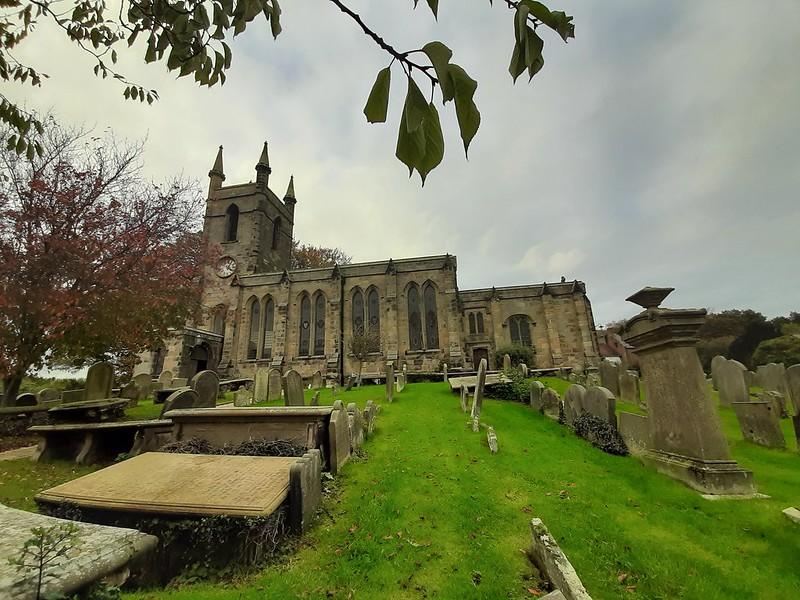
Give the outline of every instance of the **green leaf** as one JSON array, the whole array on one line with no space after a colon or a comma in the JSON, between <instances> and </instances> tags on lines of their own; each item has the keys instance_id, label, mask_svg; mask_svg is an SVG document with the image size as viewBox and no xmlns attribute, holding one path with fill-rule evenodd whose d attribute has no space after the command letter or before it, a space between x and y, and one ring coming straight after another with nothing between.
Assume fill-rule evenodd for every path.
<instances>
[{"instance_id":1,"label":"green leaf","mask_svg":"<svg viewBox=\"0 0 800 600\"><path fill-rule=\"evenodd\" d=\"M421 50L427 55L433 66L441 89L444 103L453 99L453 87L448 72L449 61L452 57L452 51L444 44L437 41L426 43Z\"/></svg>"},{"instance_id":2,"label":"green leaf","mask_svg":"<svg viewBox=\"0 0 800 600\"><path fill-rule=\"evenodd\" d=\"M525 39L525 31L527 27L527 20L531 10L524 4L519 4L515 16L515 33L517 42L523 43Z\"/></svg>"},{"instance_id":3,"label":"green leaf","mask_svg":"<svg viewBox=\"0 0 800 600\"><path fill-rule=\"evenodd\" d=\"M529 80L537 73L541 70L544 65L544 61L542 53L544 42L535 32L532 28L528 27L527 32L525 48L525 62L528 68Z\"/></svg>"},{"instance_id":4,"label":"green leaf","mask_svg":"<svg viewBox=\"0 0 800 600\"><path fill-rule=\"evenodd\" d=\"M409 132L406 115L406 110L403 110L400 122L396 152L396 157L409 168L409 177L425 155L425 131L420 127Z\"/></svg>"},{"instance_id":5,"label":"green leaf","mask_svg":"<svg viewBox=\"0 0 800 600\"><path fill-rule=\"evenodd\" d=\"M364 113L369 123L381 123L385 122L387 117L391 74L390 67L386 67L379 72L371 90L366 104L364 108Z\"/></svg>"},{"instance_id":6,"label":"green leaf","mask_svg":"<svg viewBox=\"0 0 800 600\"><path fill-rule=\"evenodd\" d=\"M438 19L438 0L427 0L427 2L435 17Z\"/></svg>"},{"instance_id":7,"label":"green leaf","mask_svg":"<svg viewBox=\"0 0 800 600\"><path fill-rule=\"evenodd\" d=\"M430 103L428 107L429 111L425 119L423 127L425 135L425 148L423 157L418 161L417 168L424 186L425 180L428 174L441 163L444 155L444 140L438 112L434 104Z\"/></svg>"},{"instance_id":8,"label":"green leaf","mask_svg":"<svg viewBox=\"0 0 800 600\"><path fill-rule=\"evenodd\" d=\"M419 129L428 113L428 103L416 83L412 77L408 77L408 87L404 110L407 126L410 132Z\"/></svg>"},{"instance_id":9,"label":"green leaf","mask_svg":"<svg viewBox=\"0 0 800 600\"><path fill-rule=\"evenodd\" d=\"M519 42L515 42L509 67L509 72L511 75L514 82L516 82L517 78L525 71L526 67L524 60L525 50Z\"/></svg>"},{"instance_id":10,"label":"green leaf","mask_svg":"<svg viewBox=\"0 0 800 600\"><path fill-rule=\"evenodd\" d=\"M270 21L271 25L271 29L273 37L276 38L281 33L282 29L280 22L281 9L279 5L278 0L272 0L272 12Z\"/></svg>"},{"instance_id":11,"label":"green leaf","mask_svg":"<svg viewBox=\"0 0 800 600\"><path fill-rule=\"evenodd\" d=\"M528 7L531 14L536 18L559 34L566 43L569 38L574 38L574 24L571 22L574 17L566 15L563 11L551 11L543 4L535 0L521 0L521 3Z\"/></svg>"},{"instance_id":12,"label":"green leaf","mask_svg":"<svg viewBox=\"0 0 800 600\"><path fill-rule=\"evenodd\" d=\"M461 67L452 63L449 67L449 74L453 82L457 117L466 155L468 152L468 148L480 125L480 113L474 101L474 95L477 88L477 82L470 77Z\"/></svg>"}]
</instances>

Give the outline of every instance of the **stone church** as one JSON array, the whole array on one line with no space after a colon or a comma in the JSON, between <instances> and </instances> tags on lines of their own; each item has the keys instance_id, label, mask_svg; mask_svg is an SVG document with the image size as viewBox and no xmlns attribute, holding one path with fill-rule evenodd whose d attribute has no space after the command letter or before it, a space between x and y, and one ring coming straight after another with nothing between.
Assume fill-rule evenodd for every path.
<instances>
[{"instance_id":1,"label":"stone church","mask_svg":"<svg viewBox=\"0 0 800 600\"><path fill-rule=\"evenodd\" d=\"M221 146L211 171L203 234L214 258L204 269L202 295L203 319L178 331L157 351L145 355L138 370L157 374L167 368L177 377L188 377L205 368L217 370L223 377L252 377L257 367L293 368L306 378L319 370L326 377L339 379L358 370L358 361L349 349L353 336L367 332L380 339L380 349L365 359L363 373L382 373L389 360L411 372L437 372L446 363L450 369L475 370L483 357L494 369L494 350L514 343L531 347L535 352L535 368L597 366L599 355L592 311L584 283L578 281L458 290L456 257L449 254L295 270L290 267L296 200L293 177L282 200L270 189L270 167L266 142L255 168L255 182L226 186Z\"/></svg>"}]
</instances>

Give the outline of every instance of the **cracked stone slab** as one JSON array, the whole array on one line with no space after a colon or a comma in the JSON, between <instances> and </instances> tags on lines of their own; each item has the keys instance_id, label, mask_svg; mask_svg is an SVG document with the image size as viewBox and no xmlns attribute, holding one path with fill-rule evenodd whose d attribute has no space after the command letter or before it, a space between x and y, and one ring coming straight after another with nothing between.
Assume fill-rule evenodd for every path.
<instances>
[{"instance_id":1,"label":"cracked stone slab","mask_svg":"<svg viewBox=\"0 0 800 600\"><path fill-rule=\"evenodd\" d=\"M124 571L132 559L154 548L158 542L157 537L134 530L86 523L79 523L15 509L0 504L0 571L0 598L11 600L31 600L36 597L35 581L30 578L36 574L32 571L18 571L16 566L11 565L5 560L18 555L23 545L32 535L31 528L47 528L66 523L74 523L78 528L75 547L64 557L58 560L45 570L42 588L43 595L68 595L99 579Z\"/></svg>"}]
</instances>

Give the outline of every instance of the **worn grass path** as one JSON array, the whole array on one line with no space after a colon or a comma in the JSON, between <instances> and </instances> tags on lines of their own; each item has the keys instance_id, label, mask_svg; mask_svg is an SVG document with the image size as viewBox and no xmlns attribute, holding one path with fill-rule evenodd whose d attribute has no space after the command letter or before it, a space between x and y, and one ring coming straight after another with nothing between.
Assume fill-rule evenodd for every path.
<instances>
[{"instance_id":1,"label":"worn grass path","mask_svg":"<svg viewBox=\"0 0 800 600\"><path fill-rule=\"evenodd\" d=\"M781 509L800 502L800 459L792 441L790 451L771 451L742 442L732 412L723 410L722 416L736 459L755 471L760 491L772 495L770 500L709 502L682 485L643 467L635 458L607 456L557 424L519 404L486 400L483 419L498 430L500 454L490 455L484 435L468 431L458 401L445 384L410 384L379 417L377 434L365 446L367 459L351 463L340 477L341 495L325 507L332 517L323 516L289 560L236 585L199 584L168 591L138 592L129 598L213 599L312 598L531 598L531 570L521 550L528 545L530 517L541 516L569 556L590 593L596 598L778 599L800 597L800 528L782 517ZM382 398L382 387L370 387L339 394L347 402Z\"/></svg>"}]
</instances>

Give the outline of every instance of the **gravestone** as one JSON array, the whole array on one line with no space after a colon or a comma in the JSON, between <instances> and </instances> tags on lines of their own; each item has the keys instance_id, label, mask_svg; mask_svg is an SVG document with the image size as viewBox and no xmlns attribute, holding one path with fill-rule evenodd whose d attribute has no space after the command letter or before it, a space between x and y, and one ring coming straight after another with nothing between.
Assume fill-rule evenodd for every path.
<instances>
[{"instance_id":1,"label":"gravestone","mask_svg":"<svg viewBox=\"0 0 800 600\"><path fill-rule=\"evenodd\" d=\"M37 398L35 394L31 393L22 393L17 396L15 406L18 407L22 407L37 406Z\"/></svg>"},{"instance_id":2,"label":"gravestone","mask_svg":"<svg viewBox=\"0 0 800 600\"><path fill-rule=\"evenodd\" d=\"M583 404L583 400L587 390L581 384L572 384L567 390L564 397L564 404L565 424L571 427L574 423L574 420L584 412Z\"/></svg>"},{"instance_id":3,"label":"gravestone","mask_svg":"<svg viewBox=\"0 0 800 600\"><path fill-rule=\"evenodd\" d=\"M639 385L639 377L636 372L628 370L620 370L619 384L620 396L621 401L637 405L641 405L641 399Z\"/></svg>"},{"instance_id":4,"label":"gravestone","mask_svg":"<svg viewBox=\"0 0 800 600\"><path fill-rule=\"evenodd\" d=\"M38 404L53 404L59 402L61 398L61 393L57 390L53 388L42 388L37 394L37 398Z\"/></svg>"},{"instance_id":5,"label":"gravestone","mask_svg":"<svg viewBox=\"0 0 800 600\"><path fill-rule=\"evenodd\" d=\"M138 402L138 397L139 393L138 386L132 381L130 381L120 389L119 397L131 400L130 406L136 406Z\"/></svg>"},{"instance_id":6,"label":"gravestone","mask_svg":"<svg viewBox=\"0 0 800 600\"><path fill-rule=\"evenodd\" d=\"M349 433L350 431L351 450L354 451L358 449L363 445L364 439L364 420L361 412L357 407L355 403L350 403L347 407Z\"/></svg>"},{"instance_id":7,"label":"gravestone","mask_svg":"<svg viewBox=\"0 0 800 600\"><path fill-rule=\"evenodd\" d=\"M531 408L540 412L542 411L542 394L545 388L541 381L535 380L530 383L529 398L529 403Z\"/></svg>"},{"instance_id":8,"label":"gravestone","mask_svg":"<svg viewBox=\"0 0 800 600\"><path fill-rule=\"evenodd\" d=\"M76 390L66 390L62 392L62 403L67 404L75 403L84 401L85 397L85 390L81 389Z\"/></svg>"},{"instance_id":9,"label":"gravestone","mask_svg":"<svg viewBox=\"0 0 800 600\"><path fill-rule=\"evenodd\" d=\"M446 384L448 381L448 367L447 363L443 363L443 380Z\"/></svg>"},{"instance_id":10,"label":"gravestone","mask_svg":"<svg viewBox=\"0 0 800 600\"><path fill-rule=\"evenodd\" d=\"M191 388L196 391L199 398L196 408L212 408L216 406L220 385L219 377L216 372L209 370L205 370L196 374L192 379L191 384Z\"/></svg>"},{"instance_id":11,"label":"gravestone","mask_svg":"<svg viewBox=\"0 0 800 600\"><path fill-rule=\"evenodd\" d=\"M311 406L319 406L320 394L320 393L318 389L313 395L311 401Z\"/></svg>"},{"instance_id":12,"label":"gravestone","mask_svg":"<svg viewBox=\"0 0 800 600\"><path fill-rule=\"evenodd\" d=\"M601 386L592 386L587 389L582 401L583 410L588 413L605 421L614 427L617 428L616 407L616 399L611 391Z\"/></svg>"},{"instance_id":13,"label":"gravestone","mask_svg":"<svg viewBox=\"0 0 800 600\"><path fill-rule=\"evenodd\" d=\"M524 363L520 363L520 369L524 378L528 378L529 374L529 370L527 365Z\"/></svg>"},{"instance_id":14,"label":"gravestone","mask_svg":"<svg viewBox=\"0 0 800 600\"><path fill-rule=\"evenodd\" d=\"M773 391L781 393L786 398L791 399L789 393L786 375L786 369L782 363L770 363L766 365L757 366L757 379L761 388L766 391Z\"/></svg>"},{"instance_id":15,"label":"gravestone","mask_svg":"<svg viewBox=\"0 0 800 600\"><path fill-rule=\"evenodd\" d=\"M498 442L497 438L496 433L493 427L487 427L487 443L492 454L498 453Z\"/></svg>"},{"instance_id":16,"label":"gravestone","mask_svg":"<svg viewBox=\"0 0 800 600\"><path fill-rule=\"evenodd\" d=\"M712 358L711 364L711 377L712 381L713 389L719 391L718 382L718 371L720 366L727 360L724 356L717 355Z\"/></svg>"},{"instance_id":17,"label":"gravestone","mask_svg":"<svg viewBox=\"0 0 800 600\"><path fill-rule=\"evenodd\" d=\"M755 493L752 472L743 469L733 460L696 351L697 333L705 321L706 309L665 309L658 306L674 288L644 288L627 299L645 309L626 322L623 329L623 339L634 347L647 387L648 420L652 447L641 456L647 464L705 494L726 495L742 494L751 495Z\"/></svg>"},{"instance_id":18,"label":"gravestone","mask_svg":"<svg viewBox=\"0 0 800 600\"><path fill-rule=\"evenodd\" d=\"M347 376L345 386L345 391L347 392L351 390L355 382L356 378L353 374Z\"/></svg>"},{"instance_id":19,"label":"gravestone","mask_svg":"<svg viewBox=\"0 0 800 600\"><path fill-rule=\"evenodd\" d=\"M771 401L778 409L779 418L789 417L789 412L785 397L778 392L772 391L762 391L757 398L762 401Z\"/></svg>"},{"instance_id":20,"label":"gravestone","mask_svg":"<svg viewBox=\"0 0 800 600\"><path fill-rule=\"evenodd\" d=\"M166 389L172 387L173 373L169 370L162 370L158 378L158 382L160 383L162 387L161 389Z\"/></svg>"},{"instance_id":21,"label":"gravestone","mask_svg":"<svg viewBox=\"0 0 800 600\"><path fill-rule=\"evenodd\" d=\"M284 397L286 406L304 406L304 389L302 377L298 372L293 369L288 370L284 379Z\"/></svg>"},{"instance_id":22,"label":"gravestone","mask_svg":"<svg viewBox=\"0 0 800 600\"><path fill-rule=\"evenodd\" d=\"M403 391L406 384L406 378L407 376L405 372L400 372L396 377L396 391L399 393Z\"/></svg>"},{"instance_id":23,"label":"gravestone","mask_svg":"<svg viewBox=\"0 0 800 600\"><path fill-rule=\"evenodd\" d=\"M749 391L746 384L744 374L748 370L741 363L735 360L730 360L724 359L717 365L717 387L719 394L720 403L725 406L729 406L735 402L749 402Z\"/></svg>"},{"instance_id":24,"label":"gravestone","mask_svg":"<svg viewBox=\"0 0 800 600\"><path fill-rule=\"evenodd\" d=\"M181 387L185 387L187 386L189 382L188 378L173 378L172 383L172 387L176 388Z\"/></svg>"},{"instance_id":25,"label":"gravestone","mask_svg":"<svg viewBox=\"0 0 800 600\"><path fill-rule=\"evenodd\" d=\"M371 436L374 430L375 420L377 412L377 408L373 401L369 400L366 404L365 408L362 414L364 422L364 426L365 436Z\"/></svg>"},{"instance_id":26,"label":"gravestone","mask_svg":"<svg viewBox=\"0 0 800 600\"><path fill-rule=\"evenodd\" d=\"M786 368L785 375L788 393L793 407L793 414L800 414L800 364L796 364Z\"/></svg>"},{"instance_id":27,"label":"gravestone","mask_svg":"<svg viewBox=\"0 0 800 600\"><path fill-rule=\"evenodd\" d=\"M509 354L504 354L503 359L503 370L506 371L510 369L511 367L511 358Z\"/></svg>"},{"instance_id":28,"label":"gravestone","mask_svg":"<svg viewBox=\"0 0 800 600\"><path fill-rule=\"evenodd\" d=\"M105 399L111 398L111 392L113 385L114 375L113 368L108 362L98 362L89 367L86 378L85 389L85 400L89 401Z\"/></svg>"},{"instance_id":29,"label":"gravestone","mask_svg":"<svg viewBox=\"0 0 800 600\"><path fill-rule=\"evenodd\" d=\"M478 432L480 425L480 420L486 375L487 365L486 359L481 359L479 365L471 410L471 418L472 428L474 432Z\"/></svg>"},{"instance_id":30,"label":"gravestone","mask_svg":"<svg viewBox=\"0 0 800 600\"><path fill-rule=\"evenodd\" d=\"M460 401L462 412L466 413L469 409L468 404L468 388L466 385L462 385L460 389Z\"/></svg>"},{"instance_id":31,"label":"gravestone","mask_svg":"<svg viewBox=\"0 0 800 600\"><path fill-rule=\"evenodd\" d=\"M243 407L252 406L254 398L253 397L252 391L245 387L241 387L234 392L234 407Z\"/></svg>"},{"instance_id":32,"label":"gravestone","mask_svg":"<svg viewBox=\"0 0 800 600\"><path fill-rule=\"evenodd\" d=\"M176 409L188 409L197 408L200 399L198 393L194 390L188 387L185 387L174 392L165 400L162 411L162 415L171 410Z\"/></svg>"},{"instance_id":33,"label":"gravestone","mask_svg":"<svg viewBox=\"0 0 800 600\"><path fill-rule=\"evenodd\" d=\"M559 419L561 399L556 391L551 388L547 387L542 391L541 398L541 407L540 412L555 420Z\"/></svg>"},{"instance_id":34,"label":"gravestone","mask_svg":"<svg viewBox=\"0 0 800 600\"><path fill-rule=\"evenodd\" d=\"M312 377L312 381L311 385L312 389L320 389L324 387L324 384L321 372L318 370L313 373Z\"/></svg>"},{"instance_id":35,"label":"gravestone","mask_svg":"<svg viewBox=\"0 0 800 600\"><path fill-rule=\"evenodd\" d=\"M620 370L617 364L605 359L601 361L599 368L600 378L600 385L611 391L615 396L619 396L619 372Z\"/></svg>"},{"instance_id":36,"label":"gravestone","mask_svg":"<svg viewBox=\"0 0 800 600\"><path fill-rule=\"evenodd\" d=\"M137 386L137 400L142 400L147 397L150 393L152 385L152 377L147 373L140 373L132 378L133 383Z\"/></svg>"},{"instance_id":37,"label":"gravestone","mask_svg":"<svg viewBox=\"0 0 800 600\"><path fill-rule=\"evenodd\" d=\"M786 444L780 424L780 408L767 392L759 396L759 401L733 402L732 406L736 414L743 437L748 441L771 448L785 448Z\"/></svg>"},{"instance_id":38,"label":"gravestone","mask_svg":"<svg viewBox=\"0 0 800 600\"><path fill-rule=\"evenodd\" d=\"M282 382L283 381L280 370L276 369L270 369L268 375L268 400L271 401L277 400L281 398Z\"/></svg>"},{"instance_id":39,"label":"gravestone","mask_svg":"<svg viewBox=\"0 0 800 600\"><path fill-rule=\"evenodd\" d=\"M269 400L269 376L270 370L265 367L260 367L256 369L254 376L254 399L256 403L265 402Z\"/></svg>"},{"instance_id":40,"label":"gravestone","mask_svg":"<svg viewBox=\"0 0 800 600\"><path fill-rule=\"evenodd\" d=\"M624 412L619 413L618 428L619 432L631 454L640 455L646 452L652 446L650 429L647 416Z\"/></svg>"},{"instance_id":41,"label":"gravestone","mask_svg":"<svg viewBox=\"0 0 800 600\"><path fill-rule=\"evenodd\" d=\"M746 384L748 389L757 386L757 374L751 370L747 370L744 374Z\"/></svg>"},{"instance_id":42,"label":"gravestone","mask_svg":"<svg viewBox=\"0 0 800 600\"><path fill-rule=\"evenodd\" d=\"M394 366L392 362L388 362L386 366L386 399L388 403L393 403L394 379Z\"/></svg>"}]
</instances>

